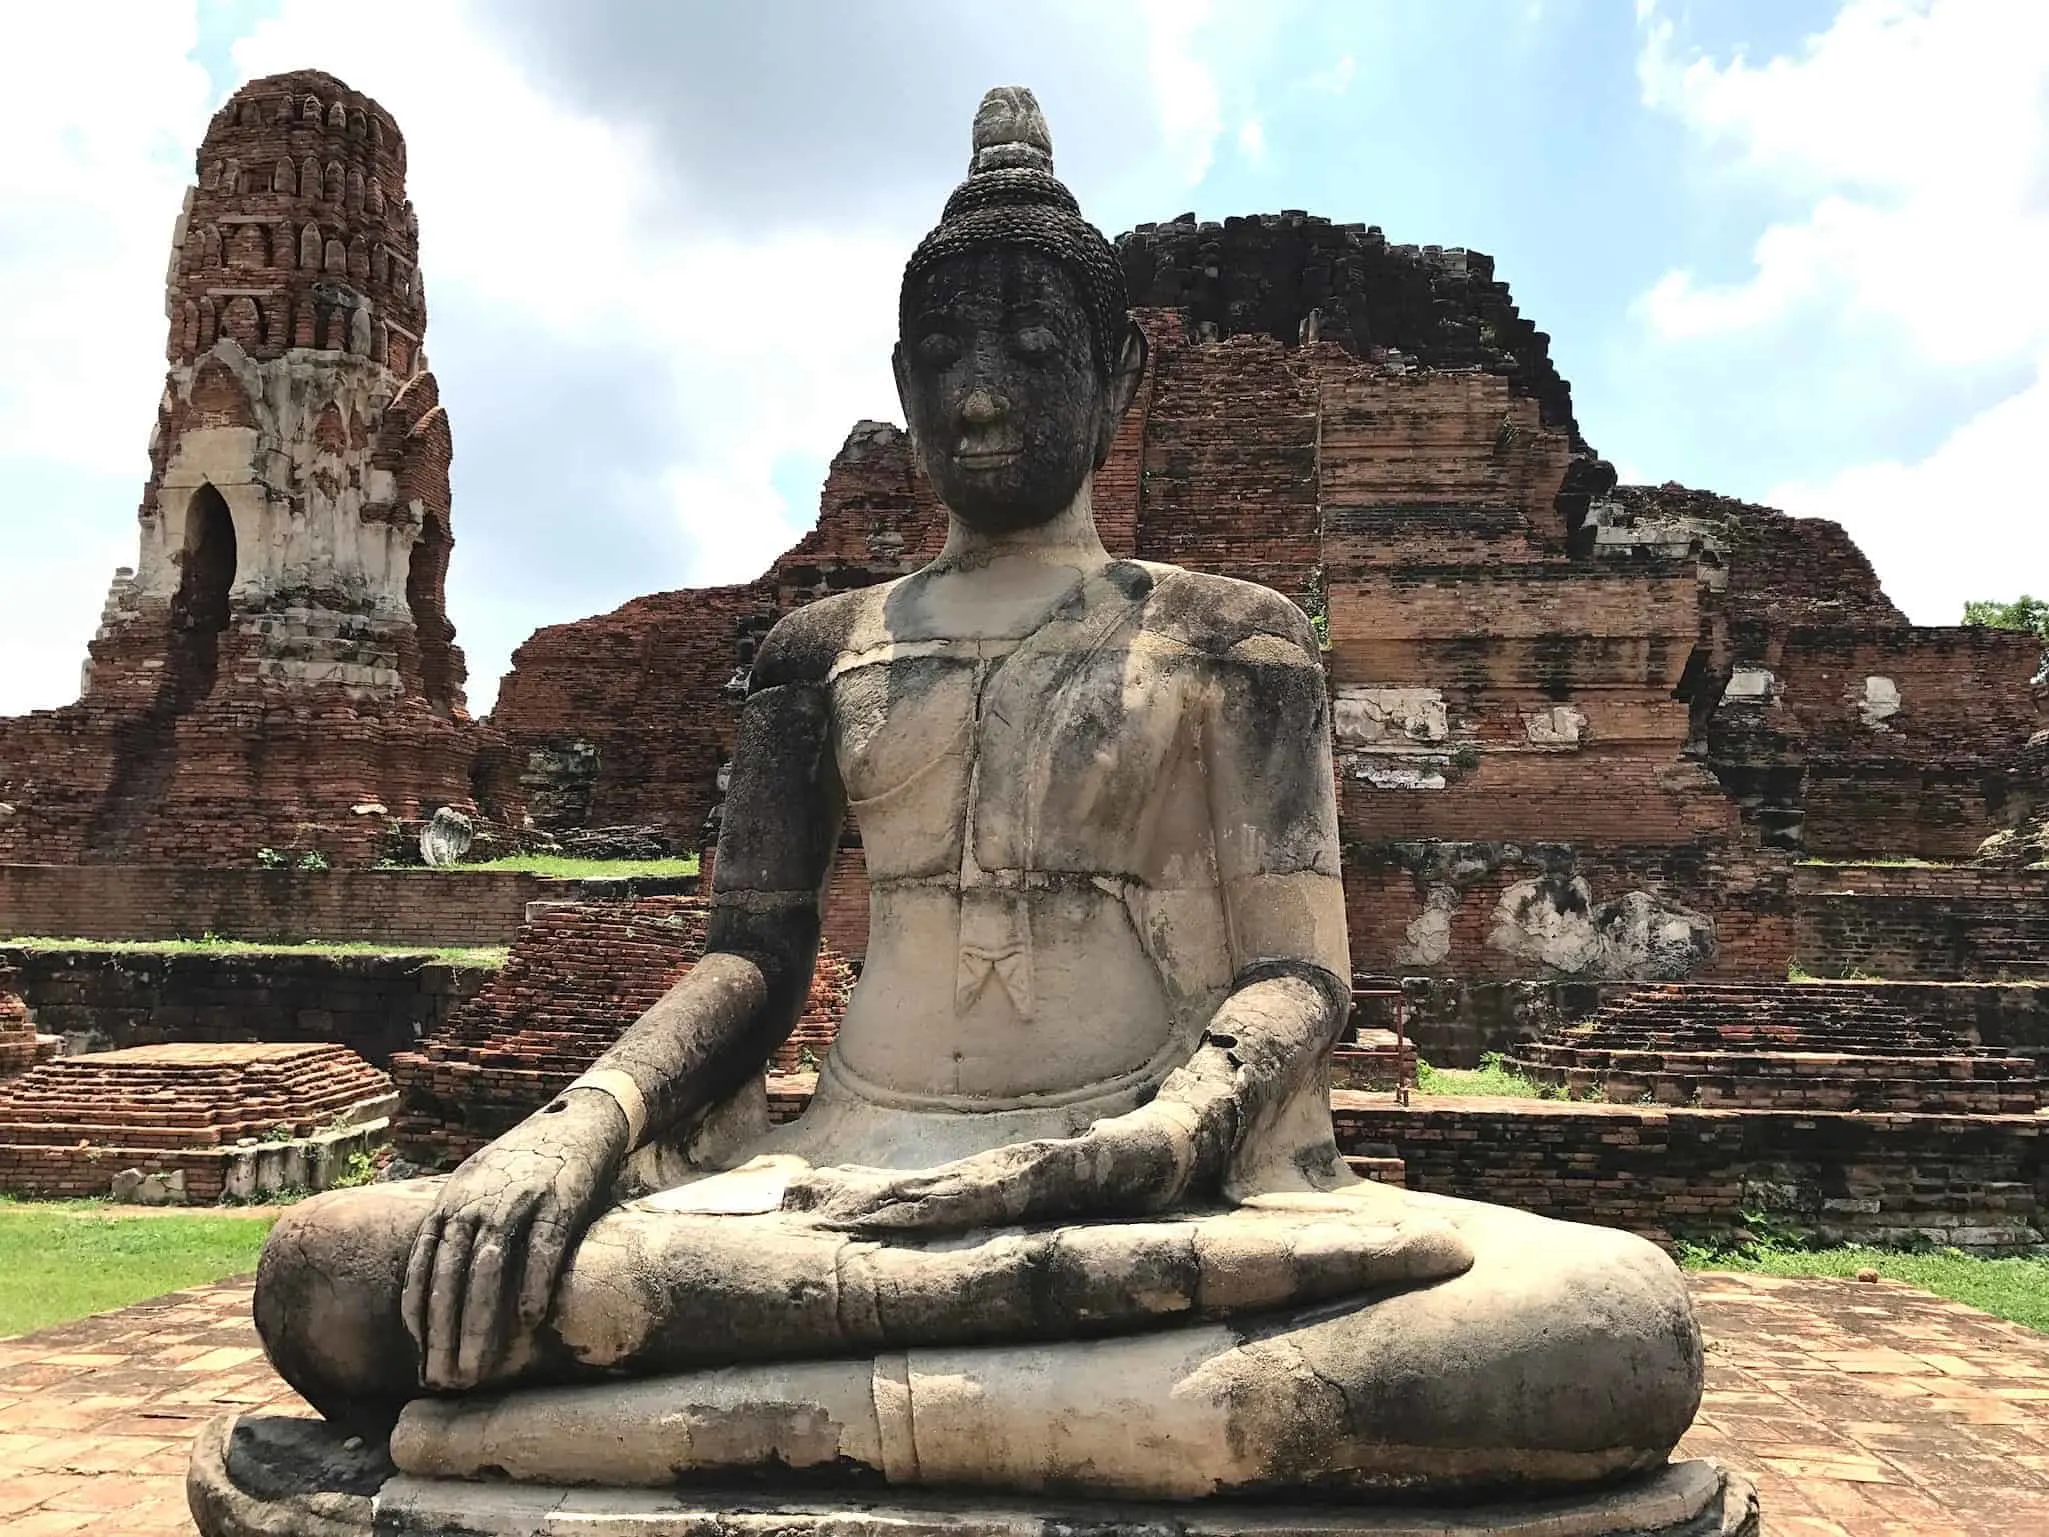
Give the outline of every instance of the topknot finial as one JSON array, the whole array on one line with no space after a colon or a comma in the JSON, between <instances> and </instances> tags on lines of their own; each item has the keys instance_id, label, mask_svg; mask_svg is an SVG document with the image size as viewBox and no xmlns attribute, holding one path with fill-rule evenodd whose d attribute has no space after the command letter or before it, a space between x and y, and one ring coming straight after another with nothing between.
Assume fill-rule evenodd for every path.
<instances>
[{"instance_id":1,"label":"topknot finial","mask_svg":"<svg viewBox=\"0 0 2049 1537\"><path fill-rule=\"evenodd\" d=\"M1020 85L991 88L985 95L974 118L970 175L1006 168L1026 168L1051 175L1053 169L1051 133L1032 90Z\"/></svg>"}]
</instances>

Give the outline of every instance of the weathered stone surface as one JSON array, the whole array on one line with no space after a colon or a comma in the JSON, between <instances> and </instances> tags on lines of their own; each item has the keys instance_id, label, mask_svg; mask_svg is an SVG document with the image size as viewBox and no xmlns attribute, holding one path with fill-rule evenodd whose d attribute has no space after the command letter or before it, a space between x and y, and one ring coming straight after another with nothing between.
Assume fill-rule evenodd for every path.
<instances>
[{"instance_id":1,"label":"weathered stone surface","mask_svg":"<svg viewBox=\"0 0 2049 1537\"><path fill-rule=\"evenodd\" d=\"M468 850L474 838L475 828L473 820L450 807L444 806L436 809L426 827L421 830L418 845L423 863L434 868L456 864Z\"/></svg>"},{"instance_id":2,"label":"weathered stone surface","mask_svg":"<svg viewBox=\"0 0 2049 1537\"><path fill-rule=\"evenodd\" d=\"M307 1421L245 1416L212 1421L201 1431L187 1488L195 1516L209 1537L485 1537L551 1537L572 1532L597 1537L800 1537L810 1534L901 1534L905 1537L1126 1537L1140 1533L1201 1537L1246 1537L1276 1529L1316 1537L1760 1537L1756 1492L1743 1477L1701 1460L1675 1463L1625 1486L1586 1496L1457 1507L1395 1508L1242 1504L1225 1507L1045 1502L850 1492L808 1494L748 1489L671 1492L455 1482L396 1476L375 1445L346 1446L336 1431Z\"/></svg>"}]
</instances>

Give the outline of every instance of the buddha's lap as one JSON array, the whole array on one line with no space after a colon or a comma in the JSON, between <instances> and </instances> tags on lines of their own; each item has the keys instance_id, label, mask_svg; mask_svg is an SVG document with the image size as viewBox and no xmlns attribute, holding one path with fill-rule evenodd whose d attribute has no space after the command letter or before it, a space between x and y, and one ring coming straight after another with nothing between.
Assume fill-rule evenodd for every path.
<instances>
[{"instance_id":1,"label":"buddha's lap","mask_svg":"<svg viewBox=\"0 0 2049 1537\"><path fill-rule=\"evenodd\" d=\"M1362 1227L1394 1214L1422 1233L1451 1229L1471 1256L1470 1269L1430 1281L1427 1254L1415 1275L1307 1306L1254 1309L1231 1322L1238 1349L1215 1368L1228 1374L1238 1362L1286 1358L1343 1396L1352 1430L1412 1444L1590 1448L1672 1444L1690 1421L1699 1396L1700 1351L1681 1277L1663 1253L1631 1235L1382 1187L1354 1196ZM744 1264L768 1228L824 1253L847 1238L791 1218L723 1218L615 1208L593 1224L558 1297L557 1322L580 1355L641 1375L691 1370L690 1342L710 1337L729 1353L750 1334L774 1356L858 1356L876 1350L821 1336L808 1353L793 1313L753 1311ZM301 1204L283 1218L265 1252L256 1313L279 1370L330 1417L351 1400L397 1402L416 1393L417 1357L397 1315L407 1254L441 1183L425 1179L328 1194ZM939 1349L974 1345L973 1333L942 1327L928 1343ZM694 1311L714 1291L735 1310L723 1324ZM1069 1235L1112 1234L1131 1224L1081 1225ZM1185 1316L1156 1321L1152 1334L1192 1328ZM1271 1395L1269 1375L1255 1370L1246 1393ZM788 1275L754 1265L759 1281L788 1282ZM663 1254L678 1260L671 1275L648 1267ZM946 1246L953 1256L975 1248L972 1234ZM1299 1214L1302 1226L1332 1222L1327 1213ZM884 1246L902 1260L915 1246ZM837 1299L819 1315L840 1316ZM886 1348L927 1348L915 1340Z\"/></svg>"}]
</instances>

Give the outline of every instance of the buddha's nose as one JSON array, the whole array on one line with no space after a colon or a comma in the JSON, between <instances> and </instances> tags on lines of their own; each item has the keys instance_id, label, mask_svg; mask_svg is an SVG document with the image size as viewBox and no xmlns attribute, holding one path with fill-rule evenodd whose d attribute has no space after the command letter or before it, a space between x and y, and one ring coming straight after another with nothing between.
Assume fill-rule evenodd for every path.
<instances>
[{"instance_id":1,"label":"buddha's nose","mask_svg":"<svg viewBox=\"0 0 2049 1537\"><path fill-rule=\"evenodd\" d=\"M963 423L972 427L985 427L1000 421L1006 413L1006 405L1000 396L985 386L976 386L964 399L960 408L960 416Z\"/></svg>"}]
</instances>

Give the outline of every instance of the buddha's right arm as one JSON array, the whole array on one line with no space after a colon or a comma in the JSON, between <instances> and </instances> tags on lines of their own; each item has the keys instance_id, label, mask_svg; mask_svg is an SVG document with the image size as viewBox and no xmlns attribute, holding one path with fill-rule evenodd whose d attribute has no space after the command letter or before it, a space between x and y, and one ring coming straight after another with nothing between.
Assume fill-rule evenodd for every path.
<instances>
[{"instance_id":1,"label":"buddha's right arm","mask_svg":"<svg viewBox=\"0 0 2049 1537\"><path fill-rule=\"evenodd\" d=\"M805 1006L819 944L822 893L840 831L844 803L832 743L826 673L832 651L817 617L806 609L777 625L761 648L739 724L713 875L712 905L703 958L605 1053L586 1076L627 1103L629 1123L644 1106L635 1141L687 1124L744 1085L788 1036Z\"/></svg>"},{"instance_id":2,"label":"buddha's right arm","mask_svg":"<svg viewBox=\"0 0 2049 1537\"><path fill-rule=\"evenodd\" d=\"M401 1313L419 1352L423 1386L461 1391L522 1368L547 1311L561 1266L591 1221L622 1160L646 1136L680 1124L738 1087L790 1031L806 997L818 942L820 894L838 834L842 801L830 735L826 684L832 615L845 609L828 600L783 620L764 643L742 714L714 875L714 898L703 959L600 1058L585 1079L465 1162L442 1188L409 1253Z\"/></svg>"}]
</instances>

